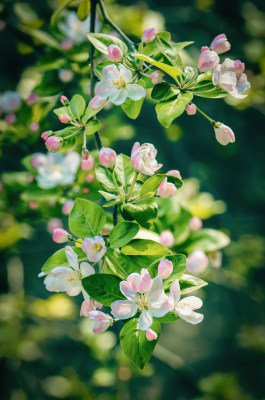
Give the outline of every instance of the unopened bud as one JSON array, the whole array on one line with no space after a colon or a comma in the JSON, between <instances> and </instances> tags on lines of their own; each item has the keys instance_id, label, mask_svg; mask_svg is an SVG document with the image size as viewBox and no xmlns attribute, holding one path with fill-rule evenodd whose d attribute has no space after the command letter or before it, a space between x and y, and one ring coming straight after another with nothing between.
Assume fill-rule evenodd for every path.
<instances>
[{"instance_id":1,"label":"unopened bud","mask_svg":"<svg viewBox=\"0 0 265 400\"><path fill-rule=\"evenodd\" d=\"M145 43L149 43L153 41L156 38L157 34L155 28L148 28L150 29L146 29L143 33L142 37L142 41Z\"/></svg>"},{"instance_id":2,"label":"unopened bud","mask_svg":"<svg viewBox=\"0 0 265 400\"><path fill-rule=\"evenodd\" d=\"M187 114L190 115L195 115L197 110L196 107L197 106L193 103L191 104L187 104L186 109Z\"/></svg>"},{"instance_id":3,"label":"unopened bud","mask_svg":"<svg viewBox=\"0 0 265 400\"><path fill-rule=\"evenodd\" d=\"M118 62L122 61L123 57L123 54L121 49L117 46L113 44L109 46L108 47L108 56L110 60Z\"/></svg>"},{"instance_id":4,"label":"unopened bud","mask_svg":"<svg viewBox=\"0 0 265 400\"><path fill-rule=\"evenodd\" d=\"M56 228L55 230L54 228L52 239L57 243L61 243L68 242L69 240L69 233L65 230L60 228Z\"/></svg>"},{"instance_id":5,"label":"unopened bud","mask_svg":"<svg viewBox=\"0 0 265 400\"><path fill-rule=\"evenodd\" d=\"M66 114L64 115L60 115L59 118L60 122L64 123L68 123L71 119L72 118L68 115Z\"/></svg>"}]
</instances>

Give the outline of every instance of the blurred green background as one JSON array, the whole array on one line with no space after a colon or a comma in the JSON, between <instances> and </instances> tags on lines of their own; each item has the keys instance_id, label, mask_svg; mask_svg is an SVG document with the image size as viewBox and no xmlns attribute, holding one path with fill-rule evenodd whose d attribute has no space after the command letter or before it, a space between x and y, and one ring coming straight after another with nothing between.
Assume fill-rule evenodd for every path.
<instances>
[{"instance_id":1,"label":"blurred green background","mask_svg":"<svg viewBox=\"0 0 265 400\"><path fill-rule=\"evenodd\" d=\"M163 400L170 398L177 400L265 400L265 265L265 207L264 119L265 109L265 14L264 0L250 1L236 0L150 1L112 1L107 3L110 14L125 32L134 39L141 36L143 29L154 26L159 30L169 30L174 41L196 41L184 56L186 60L195 63L201 46L208 45L217 34L225 32L233 47L227 56L244 62L252 88L245 101L196 99L196 104L214 118L230 126L236 134L236 143L225 147L219 145L208 122L199 115L192 117L182 116L166 131L156 120L153 104L146 102L138 119L132 122L118 109L108 111L105 118L106 134L104 144L112 143L116 150L129 154L134 140L153 143L159 151L159 161L167 165L168 169L179 169L184 179L193 177L193 191L200 181L201 192L208 192L227 203L226 212L214 216L205 222L204 226L222 229L230 235L233 243L225 250L222 268L209 270L205 278L210 284L200 292L204 302L205 320L198 326L191 326L182 321L164 326L160 341L149 365L142 372L133 367L121 352L115 330L99 335L91 334L86 320L79 318L79 302L61 294L50 295L37 277L43 263L57 248L47 230L47 220L53 216L45 206L39 210L30 209L20 200L18 190L9 185L4 193L1 184L0 203L1 210L0 233L1 265L0 275L0 342L1 400L76 399L118 400L141 399ZM65 66L52 57L43 44L47 38L34 37L31 29L40 29L58 37L55 27L50 32L50 17L58 3L52 0L15 2L6 0L0 7L0 34L1 64L0 93L11 90L30 91L31 80L39 80L39 95L52 96L63 90L66 95L73 95L80 77L79 91L86 90L88 83L85 60L79 69L73 61ZM40 122L40 131L30 132L28 118L21 129L7 129L5 123L0 123L1 172L23 171L22 158L36 151L45 152L44 144L39 138L40 132L58 124L52 113L39 115L36 110L35 120L31 114L31 122ZM58 78L58 70L73 70L75 75L67 82ZM194 202L195 213L200 217L207 205ZM29 67L38 64L38 74ZM86 54L87 43L82 48ZM49 111L50 98L45 113Z\"/></svg>"}]
</instances>

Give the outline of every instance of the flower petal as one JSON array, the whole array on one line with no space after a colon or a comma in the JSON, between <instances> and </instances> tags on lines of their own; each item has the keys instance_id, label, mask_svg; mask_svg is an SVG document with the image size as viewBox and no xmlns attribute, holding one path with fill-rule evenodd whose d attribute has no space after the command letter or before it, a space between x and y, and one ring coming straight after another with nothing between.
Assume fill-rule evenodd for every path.
<instances>
[{"instance_id":1,"label":"flower petal","mask_svg":"<svg viewBox=\"0 0 265 400\"><path fill-rule=\"evenodd\" d=\"M183 316L179 315L179 316L187 322L193 324L197 324L201 322L204 318L204 315L196 312L192 312L191 314Z\"/></svg>"},{"instance_id":2,"label":"flower petal","mask_svg":"<svg viewBox=\"0 0 265 400\"><path fill-rule=\"evenodd\" d=\"M130 300L132 301L139 297L139 296L136 292L132 290L131 284L127 281L124 281L120 282L120 289L121 291L124 295L126 297Z\"/></svg>"},{"instance_id":3,"label":"flower petal","mask_svg":"<svg viewBox=\"0 0 265 400\"><path fill-rule=\"evenodd\" d=\"M126 83L127 83L131 82L132 78L132 72L121 64L119 67L120 73L120 74L122 78L125 82Z\"/></svg>"},{"instance_id":4,"label":"flower petal","mask_svg":"<svg viewBox=\"0 0 265 400\"><path fill-rule=\"evenodd\" d=\"M194 310L198 309L202 307L203 303L201 299L195 296L188 296L190 297L186 297L179 301L178 305L187 305L189 307L193 310Z\"/></svg>"},{"instance_id":5,"label":"flower petal","mask_svg":"<svg viewBox=\"0 0 265 400\"><path fill-rule=\"evenodd\" d=\"M135 84L128 84L127 87L127 96L131 99L136 101L141 99L145 97L146 95L146 91L141 85Z\"/></svg>"},{"instance_id":6,"label":"flower petal","mask_svg":"<svg viewBox=\"0 0 265 400\"><path fill-rule=\"evenodd\" d=\"M71 267L72 267L76 270L80 269L79 268L78 258L77 254L73 251L72 247L68 246L66 246L65 249L65 253L69 263Z\"/></svg>"},{"instance_id":7,"label":"flower petal","mask_svg":"<svg viewBox=\"0 0 265 400\"><path fill-rule=\"evenodd\" d=\"M153 319L151 311L147 310L143 310L140 315L139 320L139 328L140 330L144 330L146 331L152 325L153 321Z\"/></svg>"},{"instance_id":8,"label":"flower petal","mask_svg":"<svg viewBox=\"0 0 265 400\"><path fill-rule=\"evenodd\" d=\"M112 303L111 306L113 316L118 319L127 319L132 317L136 314L137 310L137 306L136 303L128 300L119 300Z\"/></svg>"},{"instance_id":9,"label":"flower petal","mask_svg":"<svg viewBox=\"0 0 265 400\"><path fill-rule=\"evenodd\" d=\"M110 64L112 65L107 65L107 66L103 68L102 72L105 78L105 79L110 80L114 78L112 77L118 77L119 75L119 71L116 65L114 64Z\"/></svg>"},{"instance_id":10,"label":"flower petal","mask_svg":"<svg viewBox=\"0 0 265 400\"><path fill-rule=\"evenodd\" d=\"M74 286L70 287L67 291L66 289L66 293L70 296L76 296L80 294L81 290L81 286L77 285L79 286Z\"/></svg>"},{"instance_id":11,"label":"flower petal","mask_svg":"<svg viewBox=\"0 0 265 400\"><path fill-rule=\"evenodd\" d=\"M120 105L124 103L127 97L127 90L123 88L119 88L121 89L116 89L109 94L109 98L112 103L116 105Z\"/></svg>"},{"instance_id":12,"label":"flower petal","mask_svg":"<svg viewBox=\"0 0 265 400\"><path fill-rule=\"evenodd\" d=\"M113 85L112 81L108 80L103 80L99 82L98 82L95 87L95 94L98 96L105 98L109 97L111 93L112 93L117 90Z\"/></svg>"},{"instance_id":13,"label":"flower petal","mask_svg":"<svg viewBox=\"0 0 265 400\"><path fill-rule=\"evenodd\" d=\"M82 277L85 277L90 275L95 274L95 271L94 267L89 264L90 263L85 262L81 262L80 266L81 274L82 272Z\"/></svg>"}]
</instances>

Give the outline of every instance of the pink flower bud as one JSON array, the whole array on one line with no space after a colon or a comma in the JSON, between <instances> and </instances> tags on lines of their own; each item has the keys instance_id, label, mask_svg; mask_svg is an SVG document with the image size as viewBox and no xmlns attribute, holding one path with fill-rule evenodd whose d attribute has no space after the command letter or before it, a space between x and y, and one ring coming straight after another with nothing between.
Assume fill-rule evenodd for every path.
<instances>
[{"instance_id":1,"label":"pink flower bud","mask_svg":"<svg viewBox=\"0 0 265 400\"><path fill-rule=\"evenodd\" d=\"M12 113L13 114L9 114L5 116L5 121L9 124L13 124L16 120L16 115Z\"/></svg>"},{"instance_id":2,"label":"pink flower bud","mask_svg":"<svg viewBox=\"0 0 265 400\"><path fill-rule=\"evenodd\" d=\"M191 231L194 232L195 232L201 229L203 224L202 225L202 221L198 218L196 217L192 217L189 222L189 226Z\"/></svg>"},{"instance_id":3,"label":"pink flower bud","mask_svg":"<svg viewBox=\"0 0 265 400\"><path fill-rule=\"evenodd\" d=\"M201 47L201 53L205 51L205 50L209 50L209 47L208 46L205 46Z\"/></svg>"},{"instance_id":4,"label":"pink flower bud","mask_svg":"<svg viewBox=\"0 0 265 400\"><path fill-rule=\"evenodd\" d=\"M46 147L52 152L58 152L62 147L62 139L58 137L54 136L50 136L45 142Z\"/></svg>"},{"instance_id":5,"label":"pink flower bud","mask_svg":"<svg viewBox=\"0 0 265 400\"><path fill-rule=\"evenodd\" d=\"M187 114L190 115L195 115L197 110L196 111L196 106L193 102L193 104L187 104L186 109Z\"/></svg>"},{"instance_id":6,"label":"pink flower bud","mask_svg":"<svg viewBox=\"0 0 265 400\"><path fill-rule=\"evenodd\" d=\"M74 200L67 200L64 204L62 208L62 213L65 215L69 215L74 205Z\"/></svg>"},{"instance_id":7,"label":"pink flower bud","mask_svg":"<svg viewBox=\"0 0 265 400\"><path fill-rule=\"evenodd\" d=\"M239 76L244 72L245 68L245 64L243 63L239 60L235 60L234 63L234 65L230 70L234 72Z\"/></svg>"},{"instance_id":8,"label":"pink flower bud","mask_svg":"<svg viewBox=\"0 0 265 400\"><path fill-rule=\"evenodd\" d=\"M177 170L171 170L167 172L166 175L169 175L174 176L181 180L182 180L182 178L179 171Z\"/></svg>"},{"instance_id":9,"label":"pink flower bud","mask_svg":"<svg viewBox=\"0 0 265 400\"><path fill-rule=\"evenodd\" d=\"M226 145L230 143L234 143L235 141L235 136L232 130L227 126L221 123L217 123L215 127L214 128L216 139L221 145Z\"/></svg>"},{"instance_id":10,"label":"pink flower bud","mask_svg":"<svg viewBox=\"0 0 265 400\"><path fill-rule=\"evenodd\" d=\"M172 274L173 270L173 265L171 261L164 259L166 260L161 260L158 266L158 275L162 277L162 279L166 279Z\"/></svg>"},{"instance_id":11,"label":"pink flower bud","mask_svg":"<svg viewBox=\"0 0 265 400\"><path fill-rule=\"evenodd\" d=\"M110 60L118 62L122 61L123 57L123 54L121 49L117 46L113 44L112 43L109 47L108 45L108 56Z\"/></svg>"},{"instance_id":12,"label":"pink flower bud","mask_svg":"<svg viewBox=\"0 0 265 400\"><path fill-rule=\"evenodd\" d=\"M69 103L69 101L67 97L63 95L60 97L60 102L64 105L68 105Z\"/></svg>"},{"instance_id":13,"label":"pink flower bud","mask_svg":"<svg viewBox=\"0 0 265 400\"><path fill-rule=\"evenodd\" d=\"M93 182L95 178L94 174L90 173L91 174L86 175L85 180L87 183L92 183Z\"/></svg>"},{"instance_id":14,"label":"pink flower bud","mask_svg":"<svg viewBox=\"0 0 265 400\"><path fill-rule=\"evenodd\" d=\"M93 302L93 300L88 301L90 302L84 301L83 302L80 309L80 317L89 317L89 313L90 311L94 311L95 309Z\"/></svg>"},{"instance_id":15,"label":"pink flower bud","mask_svg":"<svg viewBox=\"0 0 265 400\"><path fill-rule=\"evenodd\" d=\"M167 178L165 178L160 185L157 190L157 195L161 197L162 198L169 198L175 195L177 190L176 186L172 183L168 183L167 180Z\"/></svg>"},{"instance_id":16,"label":"pink flower bud","mask_svg":"<svg viewBox=\"0 0 265 400\"><path fill-rule=\"evenodd\" d=\"M142 37L142 41L145 43L149 43L153 41L156 38L157 34L155 30L155 28L148 28L150 29L146 29L143 33Z\"/></svg>"},{"instance_id":17,"label":"pink flower bud","mask_svg":"<svg viewBox=\"0 0 265 400\"><path fill-rule=\"evenodd\" d=\"M216 53L221 54L226 52L230 50L231 46L231 44L229 43L225 34L221 34L217 36L216 36L212 42L211 45L211 49L215 51Z\"/></svg>"},{"instance_id":18,"label":"pink flower bud","mask_svg":"<svg viewBox=\"0 0 265 400\"><path fill-rule=\"evenodd\" d=\"M41 138L46 141L47 141L48 137L49 137L50 131L45 131L41 134Z\"/></svg>"},{"instance_id":19,"label":"pink flower bud","mask_svg":"<svg viewBox=\"0 0 265 400\"><path fill-rule=\"evenodd\" d=\"M104 147L102 147L99 152L99 159L102 165L106 167L107 168L113 168L115 164L116 160L116 153L113 149Z\"/></svg>"},{"instance_id":20,"label":"pink flower bud","mask_svg":"<svg viewBox=\"0 0 265 400\"><path fill-rule=\"evenodd\" d=\"M71 50L73 48L74 42L72 39L65 39L60 43L62 50L67 51Z\"/></svg>"},{"instance_id":21,"label":"pink flower bud","mask_svg":"<svg viewBox=\"0 0 265 400\"><path fill-rule=\"evenodd\" d=\"M68 242L69 233L65 230L60 228L56 228L55 230L54 228L52 239L57 243L61 243Z\"/></svg>"},{"instance_id":22,"label":"pink flower bud","mask_svg":"<svg viewBox=\"0 0 265 400\"><path fill-rule=\"evenodd\" d=\"M49 220L47 225L47 229L50 234L53 234L54 229L58 228L62 228L63 224L62 226L62 221L60 219L56 218L53 218Z\"/></svg>"},{"instance_id":23,"label":"pink flower bud","mask_svg":"<svg viewBox=\"0 0 265 400\"><path fill-rule=\"evenodd\" d=\"M30 106L34 104L38 101L39 97L38 94L37 94L34 92L32 92L28 97L26 100L27 104Z\"/></svg>"},{"instance_id":24,"label":"pink flower bud","mask_svg":"<svg viewBox=\"0 0 265 400\"><path fill-rule=\"evenodd\" d=\"M38 208L38 203L35 201L30 201L29 204L29 208L32 210L34 210Z\"/></svg>"},{"instance_id":25,"label":"pink flower bud","mask_svg":"<svg viewBox=\"0 0 265 400\"><path fill-rule=\"evenodd\" d=\"M151 80L154 85L159 84L162 82L164 74L162 71L158 70L154 71L150 76Z\"/></svg>"},{"instance_id":26,"label":"pink flower bud","mask_svg":"<svg viewBox=\"0 0 265 400\"><path fill-rule=\"evenodd\" d=\"M208 265L208 259L206 255L203 251L199 250L196 250L190 254L187 258L187 271L195 275L203 273L206 269Z\"/></svg>"},{"instance_id":27,"label":"pink flower bud","mask_svg":"<svg viewBox=\"0 0 265 400\"><path fill-rule=\"evenodd\" d=\"M101 109L105 104L107 100L107 98L105 98L98 96L94 96L89 103L89 107L93 110L96 111Z\"/></svg>"},{"instance_id":28,"label":"pink flower bud","mask_svg":"<svg viewBox=\"0 0 265 400\"><path fill-rule=\"evenodd\" d=\"M84 188L82 189L84 190L82 190L84 194L88 194L90 191L90 189L86 187Z\"/></svg>"},{"instance_id":29,"label":"pink flower bud","mask_svg":"<svg viewBox=\"0 0 265 400\"><path fill-rule=\"evenodd\" d=\"M37 132L39 129L39 124L36 122L32 122L30 125L30 130L33 132Z\"/></svg>"},{"instance_id":30,"label":"pink flower bud","mask_svg":"<svg viewBox=\"0 0 265 400\"><path fill-rule=\"evenodd\" d=\"M168 248L171 248L174 244L175 240L173 234L168 230L164 230L160 235L160 240L159 240L162 245Z\"/></svg>"},{"instance_id":31,"label":"pink flower bud","mask_svg":"<svg viewBox=\"0 0 265 400\"><path fill-rule=\"evenodd\" d=\"M200 54L198 61L198 67L200 71L200 72L204 72L216 68L219 63L220 60L218 54L214 51L208 50L206 50Z\"/></svg>"},{"instance_id":32,"label":"pink flower bud","mask_svg":"<svg viewBox=\"0 0 265 400\"><path fill-rule=\"evenodd\" d=\"M60 115L59 118L60 122L64 123L68 123L71 119L71 117L67 115Z\"/></svg>"},{"instance_id":33,"label":"pink flower bud","mask_svg":"<svg viewBox=\"0 0 265 400\"><path fill-rule=\"evenodd\" d=\"M91 156L89 154L87 159L82 159L81 164L82 171L83 170L92 170L94 166L94 158Z\"/></svg>"},{"instance_id":34,"label":"pink flower bud","mask_svg":"<svg viewBox=\"0 0 265 400\"><path fill-rule=\"evenodd\" d=\"M150 328L146 331L146 339L149 341L157 340L158 335L157 334L157 333Z\"/></svg>"}]
</instances>

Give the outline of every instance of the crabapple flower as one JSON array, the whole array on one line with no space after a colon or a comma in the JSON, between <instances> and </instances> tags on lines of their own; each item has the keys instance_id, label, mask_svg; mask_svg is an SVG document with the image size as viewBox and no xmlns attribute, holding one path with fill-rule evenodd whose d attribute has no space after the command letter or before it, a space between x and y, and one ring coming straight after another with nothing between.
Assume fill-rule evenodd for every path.
<instances>
[{"instance_id":1,"label":"crabapple flower","mask_svg":"<svg viewBox=\"0 0 265 400\"><path fill-rule=\"evenodd\" d=\"M154 71L150 76L151 80L154 85L159 84L162 82L164 74L162 71L158 70Z\"/></svg>"},{"instance_id":2,"label":"crabapple flower","mask_svg":"<svg viewBox=\"0 0 265 400\"><path fill-rule=\"evenodd\" d=\"M103 68L103 74L105 79L97 83L95 90L96 95L105 98L109 98L112 103L116 105L120 105L124 103L127 98L134 100L139 100L146 96L146 90L141 86L137 84L131 83L132 79L132 72L120 64L118 68L114 63Z\"/></svg>"},{"instance_id":3,"label":"crabapple flower","mask_svg":"<svg viewBox=\"0 0 265 400\"><path fill-rule=\"evenodd\" d=\"M218 54L214 51L208 50L204 50L200 55L198 61L198 67L201 73L206 71L215 69L218 65L220 60Z\"/></svg>"},{"instance_id":4,"label":"crabapple flower","mask_svg":"<svg viewBox=\"0 0 265 400\"><path fill-rule=\"evenodd\" d=\"M250 88L250 84L247 79L247 75L243 72L245 67L244 63L242 63L238 60L233 61L227 57L222 64L220 64L215 68L212 79L215 86L218 85L221 87L231 95L236 98L243 99L248 95L244 95L245 91Z\"/></svg>"},{"instance_id":5,"label":"crabapple flower","mask_svg":"<svg viewBox=\"0 0 265 400\"><path fill-rule=\"evenodd\" d=\"M168 298L164 291L162 277L158 276L153 279L152 280L149 273L146 269L142 269L141 274L133 273L128 276L126 281L122 281L120 284L120 290L128 300L119 300L112 303L111 306L113 317L119 319L127 319L133 317L140 310L139 323L139 329L147 331L146 330L150 328L153 322L153 317L163 317L169 310Z\"/></svg>"},{"instance_id":6,"label":"crabapple flower","mask_svg":"<svg viewBox=\"0 0 265 400\"><path fill-rule=\"evenodd\" d=\"M104 241L103 237L98 235L93 238L85 237L82 243L82 249L86 254L88 258L89 261L94 262L98 262L104 255L106 251L105 241Z\"/></svg>"},{"instance_id":7,"label":"crabapple flower","mask_svg":"<svg viewBox=\"0 0 265 400\"><path fill-rule=\"evenodd\" d=\"M122 61L123 57L123 54L121 48L113 44L112 43L109 47L108 45L108 56L110 60L118 62Z\"/></svg>"},{"instance_id":8,"label":"crabapple flower","mask_svg":"<svg viewBox=\"0 0 265 400\"><path fill-rule=\"evenodd\" d=\"M215 51L216 53L221 54L226 52L230 50L231 46L231 44L229 43L225 34L219 34L219 35L215 37L211 44L211 49Z\"/></svg>"},{"instance_id":9,"label":"crabapple flower","mask_svg":"<svg viewBox=\"0 0 265 400\"><path fill-rule=\"evenodd\" d=\"M94 269L89 263L85 262L81 262L80 267L78 261L78 257L77 255L70 246L65 246L65 254L69 264L70 264L70 267L66 266L62 266L54 268L51 272L46 275L45 273L40 273L39 277L45 276L44 283L48 291L55 292L66 292L70 296L75 296L79 294L83 289L81 281L84 278L90 275L96 273Z\"/></svg>"},{"instance_id":10,"label":"crabapple flower","mask_svg":"<svg viewBox=\"0 0 265 400\"><path fill-rule=\"evenodd\" d=\"M156 37L157 35L155 28L148 28L150 29L146 29L143 33L142 37L142 41L147 44L148 43L152 42Z\"/></svg>"},{"instance_id":11,"label":"crabapple flower","mask_svg":"<svg viewBox=\"0 0 265 400\"><path fill-rule=\"evenodd\" d=\"M62 154L48 153L45 157L45 163L43 159L41 166L40 164L37 169L38 173L36 179L39 186L44 189L48 189L53 188L59 185L61 186L68 185L74 182L75 178L75 175L80 164L80 155L75 152L70 152L67 154Z\"/></svg>"},{"instance_id":12,"label":"crabapple flower","mask_svg":"<svg viewBox=\"0 0 265 400\"><path fill-rule=\"evenodd\" d=\"M20 108L21 104L21 98L18 92L14 91L9 91L9 90L5 92L0 96L0 104L3 111L8 112L12 112L16 111Z\"/></svg>"},{"instance_id":13,"label":"crabapple flower","mask_svg":"<svg viewBox=\"0 0 265 400\"><path fill-rule=\"evenodd\" d=\"M170 287L170 292L168 297L169 299L170 310L176 312L174 313L187 322L193 324L197 324L201 322L204 318L203 314L198 313L193 311L198 309L202 307L203 302L197 296L192 296L186 297L180 300L181 294L180 290L179 281L175 280Z\"/></svg>"},{"instance_id":14,"label":"crabapple flower","mask_svg":"<svg viewBox=\"0 0 265 400\"><path fill-rule=\"evenodd\" d=\"M146 339L149 341L157 340L158 335L157 334L157 333L150 328L146 330Z\"/></svg>"},{"instance_id":15,"label":"crabapple flower","mask_svg":"<svg viewBox=\"0 0 265 400\"><path fill-rule=\"evenodd\" d=\"M89 313L90 311L94 311L98 308L100 309L104 306L90 298L86 292L85 291L86 295L86 296L84 297L88 299L84 300L81 306L80 311L80 316L89 317Z\"/></svg>"},{"instance_id":16,"label":"crabapple flower","mask_svg":"<svg viewBox=\"0 0 265 400\"><path fill-rule=\"evenodd\" d=\"M89 314L89 320L90 318L93 322L92 325L92 329L93 333L101 333L107 330L113 323L113 318L103 312L99 311L90 311Z\"/></svg>"},{"instance_id":17,"label":"crabapple flower","mask_svg":"<svg viewBox=\"0 0 265 400\"><path fill-rule=\"evenodd\" d=\"M64 204L62 208L62 213L65 215L69 215L74 205L74 200L68 199L70 200L67 200Z\"/></svg>"},{"instance_id":18,"label":"crabapple flower","mask_svg":"<svg viewBox=\"0 0 265 400\"><path fill-rule=\"evenodd\" d=\"M104 166L107 168L113 168L116 162L116 153L113 149L104 147L102 147L99 152L99 160L103 166Z\"/></svg>"},{"instance_id":19,"label":"crabapple flower","mask_svg":"<svg viewBox=\"0 0 265 400\"><path fill-rule=\"evenodd\" d=\"M216 139L221 145L226 145L230 143L234 143L235 141L235 136L231 128L221 123L216 123L215 127L214 128Z\"/></svg>"},{"instance_id":20,"label":"crabapple flower","mask_svg":"<svg viewBox=\"0 0 265 400\"><path fill-rule=\"evenodd\" d=\"M140 143L136 142L133 147L132 149L131 156L131 162L134 168L142 173L146 175L153 176L156 171L162 167L162 164L158 164L156 160L157 151L153 145L154 144L147 143L140 145Z\"/></svg>"},{"instance_id":21,"label":"crabapple flower","mask_svg":"<svg viewBox=\"0 0 265 400\"><path fill-rule=\"evenodd\" d=\"M40 166L46 163L46 156L44 154L40 153L35 153L31 158L31 165L36 169Z\"/></svg>"},{"instance_id":22,"label":"crabapple flower","mask_svg":"<svg viewBox=\"0 0 265 400\"><path fill-rule=\"evenodd\" d=\"M92 170L94 166L94 160L93 156L89 155L90 154L84 155L82 154L81 168L85 171Z\"/></svg>"},{"instance_id":23,"label":"crabapple flower","mask_svg":"<svg viewBox=\"0 0 265 400\"><path fill-rule=\"evenodd\" d=\"M160 234L160 238L159 242L164 246L170 248L174 245L175 240L173 235L169 230L165 230Z\"/></svg>"},{"instance_id":24,"label":"crabapple flower","mask_svg":"<svg viewBox=\"0 0 265 400\"><path fill-rule=\"evenodd\" d=\"M197 110L196 107L196 105L194 104L187 104L186 109L187 114L190 115L195 115Z\"/></svg>"},{"instance_id":25,"label":"crabapple flower","mask_svg":"<svg viewBox=\"0 0 265 400\"><path fill-rule=\"evenodd\" d=\"M50 136L45 142L46 147L52 152L56 153L57 152L62 148L62 139L58 137L54 136Z\"/></svg>"},{"instance_id":26,"label":"crabapple flower","mask_svg":"<svg viewBox=\"0 0 265 400\"><path fill-rule=\"evenodd\" d=\"M203 273L207 268L208 264L208 259L205 253L201 250L194 250L187 258L187 271L195 275Z\"/></svg>"},{"instance_id":27,"label":"crabapple flower","mask_svg":"<svg viewBox=\"0 0 265 400\"><path fill-rule=\"evenodd\" d=\"M69 39L71 39L74 43L78 45L85 41L86 39L87 32L91 31L90 30L90 24L89 17L83 21L80 21L76 13L72 11L67 13L67 15L64 21L58 23L58 27L63 34Z\"/></svg>"},{"instance_id":28,"label":"crabapple flower","mask_svg":"<svg viewBox=\"0 0 265 400\"><path fill-rule=\"evenodd\" d=\"M93 110L96 111L101 109L105 104L107 100L106 98L98 96L94 96L90 101L89 103L89 107Z\"/></svg>"},{"instance_id":29,"label":"crabapple flower","mask_svg":"<svg viewBox=\"0 0 265 400\"><path fill-rule=\"evenodd\" d=\"M167 172L166 175L174 176L181 180L182 180L182 178L179 171L177 170L171 170Z\"/></svg>"},{"instance_id":30,"label":"crabapple flower","mask_svg":"<svg viewBox=\"0 0 265 400\"><path fill-rule=\"evenodd\" d=\"M173 183L169 183L167 180L167 178L165 178L160 185L157 190L157 195L161 197L162 198L168 198L173 197L176 193L177 189L175 185Z\"/></svg>"},{"instance_id":31,"label":"crabapple flower","mask_svg":"<svg viewBox=\"0 0 265 400\"><path fill-rule=\"evenodd\" d=\"M69 234L66 230L59 228L55 228L53 232L53 240L57 243L61 243L68 242L69 240Z\"/></svg>"},{"instance_id":32,"label":"crabapple flower","mask_svg":"<svg viewBox=\"0 0 265 400\"><path fill-rule=\"evenodd\" d=\"M201 229L203 224L202 223L201 219L200 219L197 217L192 217L189 222L189 226L191 231L194 232L195 232Z\"/></svg>"},{"instance_id":33,"label":"crabapple flower","mask_svg":"<svg viewBox=\"0 0 265 400\"><path fill-rule=\"evenodd\" d=\"M163 280L166 279L172 274L173 270L173 266L172 262L166 259L162 259L164 260L161 260L158 266L158 275L162 277Z\"/></svg>"}]
</instances>

